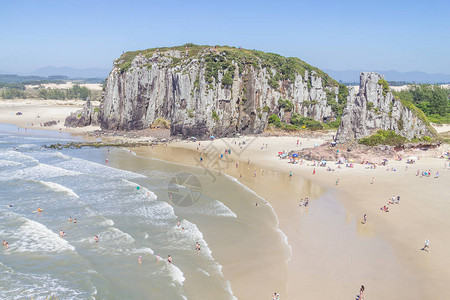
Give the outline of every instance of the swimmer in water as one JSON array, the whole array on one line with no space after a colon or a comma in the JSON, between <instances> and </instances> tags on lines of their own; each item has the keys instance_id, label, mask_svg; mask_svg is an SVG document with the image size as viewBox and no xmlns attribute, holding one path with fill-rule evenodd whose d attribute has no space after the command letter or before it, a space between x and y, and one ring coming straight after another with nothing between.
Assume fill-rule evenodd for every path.
<instances>
[{"instance_id":1,"label":"swimmer in water","mask_svg":"<svg viewBox=\"0 0 450 300\"><path fill-rule=\"evenodd\" d=\"M168 257L167 261L170 265L172 262L172 258L169 254Z\"/></svg>"},{"instance_id":2,"label":"swimmer in water","mask_svg":"<svg viewBox=\"0 0 450 300\"><path fill-rule=\"evenodd\" d=\"M143 257L139 256L138 261L139 264L142 264L142 258Z\"/></svg>"},{"instance_id":3,"label":"swimmer in water","mask_svg":"<svg viewBox=\"0 0 450 300\"><path fill-rule=\"evenodd\" d=\"M200 245L197 241L195 247L195 248L198 253L201 249L200 246Z\"/></svg>"},{"instance_id":4,"label":"swimmer in water","mask_svg":"<svg viewBox=\"0 0 450 300\"><path fill-rule=\"evenodd\" d=\"M9 245L6 241L6 249L9 249Z\"/></svg>"},{"instance_id":5,"label":"swimmer in water","mask_svg":"<svg viewBox=\"0 0 450 300\"><path fill-rule=\"evenodd\" d=\"M77 223L77 219L75 217L73 223Z\"/></svg>"},{"instance_id":6,"label":"swimmer in water","mask_svg":"<svg viewBox=\"0 0 450 300\"><path fill-rule=\"evenodd\" d=\"M4 246L6 246L7 242L4 240L2 244Z\"/></svg>"},{"instance_id":7,"label":"swimmer in water","mask_svg":"<svg viewBox=\"0 0 450 300\"><path fill-rule=\"evenodd\" d=\"M156 260L159 261L160 260L160 256L158 255L156 255Z\"/></svg>"},{"instance_id":8,"label":"swimmer in water","mask_svg":"<svg viewBox=\"0 0 450 300\"><path fill-rule=\"evenodd\" d=\"M37 212L42 212L43 210L39 207L38 206Z\"/></svg>"},{"instance_id":9,"label":"swimmer in water","mask_svg":"<svg viewBox=\"0 0 450 300\"><path fill-rule=\"evenodd\" d=\"M70 216L68 221L71 222L72 222L72 218Z\"/></svg>"},{"instance_id":10,"label":"swimmer in water","mask_svg":"<svg viewBox=\"0 0 450 300\"><path fill-rule=\"evenodd\" d=\"M94 240L96 243L99 241L98 235L95 235Z\"/></svg>"},{"instance_id":11,"label":"swimmer in water","mask_svg":"<svg viewBox=\"0 0 450 300\"><path fill-rule=\"evenodd\" d=\"M177 227L180 227L180 220L178 220L177 223Z\"/></svg>"},{"instance_id":12,"label":"swimmer in water","mask_svg":"<svg viewBox=\"0 0 450 300\"><path fill-rule=\"evenodd\" d=\"M64 231L61 229L59 233L60 237L64 237L66 235Z\"/></svg>"},{"instance_id":13,"label":"swimmer in water","mask_svg":"<svg viewBox=\"0 0 450 300\"><path fill-rule=\"evenodd\" d=\"M12 208L13 207L10 203L8 206L8 207Z\"/></svg>"}]
</instances>

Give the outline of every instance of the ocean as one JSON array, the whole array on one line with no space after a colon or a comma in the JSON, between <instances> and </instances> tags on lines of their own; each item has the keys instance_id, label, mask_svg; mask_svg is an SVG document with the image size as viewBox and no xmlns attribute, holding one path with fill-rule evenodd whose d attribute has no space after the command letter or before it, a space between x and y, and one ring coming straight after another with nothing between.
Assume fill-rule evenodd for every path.
<instances>
[{"instance_id":1,"label":"ocean","mask_svg":"<svg viewBox=\"0 0 450 300\"><path fill-rule=\"evenodd\" d=\"M290 254L285 237L278 229L278 220L271 207L263 199L228 176L196 167L190 167L136 155L128 149L120 148L45 149L43 145L81 141L80 137L58 132L19 129L11 125L0 125L0 239L9 242L9 249L3 248L0 252L0 299L44 299L52 295L60 299L235 299L233 292L233 278L242 277L257 271L260 263L256 258L265 257L268 265L288 261ZM173 258L172 264L167 263L168 254ZM60 229L66 233L65 237L59 237ZM261 203L255 214L255 202ZM201 251L194 250L198 241ZM69 218L77 219L77 223L69 222ZM93 239L96 234L99 239L98 243ZM143 263L137 263L140 255Z\"/></svg>"}]
</instances>

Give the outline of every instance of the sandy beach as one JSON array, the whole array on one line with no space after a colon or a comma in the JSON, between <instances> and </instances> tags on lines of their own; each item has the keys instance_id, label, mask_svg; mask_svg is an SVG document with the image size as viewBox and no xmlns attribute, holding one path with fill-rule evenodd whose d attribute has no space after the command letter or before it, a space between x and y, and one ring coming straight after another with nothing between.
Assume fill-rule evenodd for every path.
<instances>
[{"instance_id":1,"label":"sandy beach","mask_svg":"<svg viewBox=\"0 0 450 300\"><path fill-rule=\"evenodd\" d=\"M441 152L449 150L449 145L442 146L439 150L426 152L417 150L402 154L405 158L410 155L419 157L415 164L407 165L405 159L396 162L393 157L386 157L389 165L371 169L357 161L351 169L342 164L340 170L334 161L326 164L335 171L327 171L325 167L313 166L313 162L305 161L301 164L290 164L287 159L281 159L276 155L280 151L298 150L326 142L329 136L313 139L290 136L286 137L243 137L235 139L196 142L180 141L154 147L143 147L132 149L138 155L216 170L235 178L270 203L279 221L278 227L285 234L292 253L285 267L279 269L273 277L286 278L285 282L277 280L274 286L263 280L265 271L271 273L271 266L261 259L261 266L252 278L244 278L238 273L246 267L234 264L233 260L226 260L226 253L217 259L228 262L223 265L223 272L230 281L236 296L242 299L251 299L252 290L270 291L266 299L276 291L281 294L281 299L355 299L361 284L366 285L366 299L445 299L450 289L447 284L450 280L450 258L447 254L450 247L448 231L450 227L450 170L444 159L436 158ZM26 102L1 100L0 105L0 122L26 127L33 122L35 128L57 130L63 126L64 118L81 107L81 103L61 105L55 102ZM62 129L67 132L81 133L96 129L95 127ZM39 124L51 120L61 121L57 126L40 128ZM430 240L431 254L421 250L426 239ZM300 199L310 198L309 208L299 207ZM416 176L417 171L431 170L432 175L428 177ZM402 197L399 204L387 204L393 195ZM232 153L219 160L225 149L231 149ZM384 212L379 209L385 205L389 206L389 212ZM367 224L362 224L363 214L367 214ZM19 110L23 115L15 115ZM440 177L434 178L438 171Z\"/></svg>"},{"instance_id":2,"label":"sandy beach","mask_svg":"<svg viewBox=\"0 0 450 300\"><path fill-rule=\"evenodd\" d=\"M47 130L59 130L60 128L65 132L76 134L80 134L99 129L99 126L89 126L81 128L69 128L64 126L65 118L74 112L82 108L85 102L81 100L42 100L20 99L13 100L0 100L0 123L12 124L23 128ZM51 126L40 126L49 121L56 121L58 124ZM94 105L98 105L98 103L94 103ZM20 112L22 114L16 114Z\"/></svg>"}]
</instances>

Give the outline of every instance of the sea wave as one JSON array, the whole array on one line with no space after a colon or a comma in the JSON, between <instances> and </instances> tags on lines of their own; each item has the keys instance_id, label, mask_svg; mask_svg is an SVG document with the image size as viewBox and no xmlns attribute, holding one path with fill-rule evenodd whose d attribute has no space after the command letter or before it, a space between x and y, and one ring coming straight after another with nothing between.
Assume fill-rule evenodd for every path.
<instances>
[{"instance_id":1,"label":"sea wave","mask_svg":"<svg viewBox=\"0 0 450 300\"><path fill-rule=\"evenodd\" d=\"M70 196L74 197L75 198L79 198L79 196L71 189L62 185L52 182L42 181L38 181L38 182L51 189L57 192L62 192L66 193Z\"/></svg>"},{"instance_id":2,"label":"sea wave","mask_svg":"<svg viewBox=\"0 0 450 300\"><path fill-rule=\"evenodd\" d=\"M66 239L59 237L59 235L48 228L44 224L21 217L19 219L23 221L23 224L16 230L9 235L13 238L18 237L19 239L10 243L10 248L12 251L23 252L52 252L75 251L75 249Z\"/></svg>"}]
</instances>

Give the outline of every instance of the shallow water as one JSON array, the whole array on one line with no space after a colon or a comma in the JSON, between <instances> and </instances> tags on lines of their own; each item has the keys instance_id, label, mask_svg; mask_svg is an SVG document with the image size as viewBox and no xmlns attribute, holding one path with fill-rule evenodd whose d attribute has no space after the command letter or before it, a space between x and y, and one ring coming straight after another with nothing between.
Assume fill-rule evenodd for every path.
<instances>
[{"instance_id":1,"label":"shallow water","mask_svg":"<svg viewBox=\"0 0 450 300\"><path fill-rule=\"evenodd\" d=\"M277 221L270 206L259 207L257 215L251 208L259 197L226 176L215 176L197 168L191 168L136 156L124 149L69 149L57 150L43 149L41 145L74 140L72 136L55 132L17 129L13 126L0 125L0 239L8 241L10 248L0 250L0 299L30 298L43 299L52 294L61 299L214 299L234 299L233 287L226 275L235 276L231 268L222 272L222 264L258 264L252 257L275 253L274 260L287 261L289 250L282 235L277 229ZM174 205L170 200L168 189L176 196L190 191L183 185L174 186L171 180L180 173L195 175L199 184L195 204L186 207ZM173 264L168 264L165 260L169 254L173 257ZM193 250L197 241L201 246L200 253ZM78 223L68 222L69 217L77 218ZM64 238L58 236L61 229L67 234ZM252 249L252 253L242 253L241 249ZM137 264L138 256L142 256L143 264ZM99 243L94 242L94 235L99 235ZM45 209L42 213L35 212L38 207Z\"/></svg>"}]
</instances>

